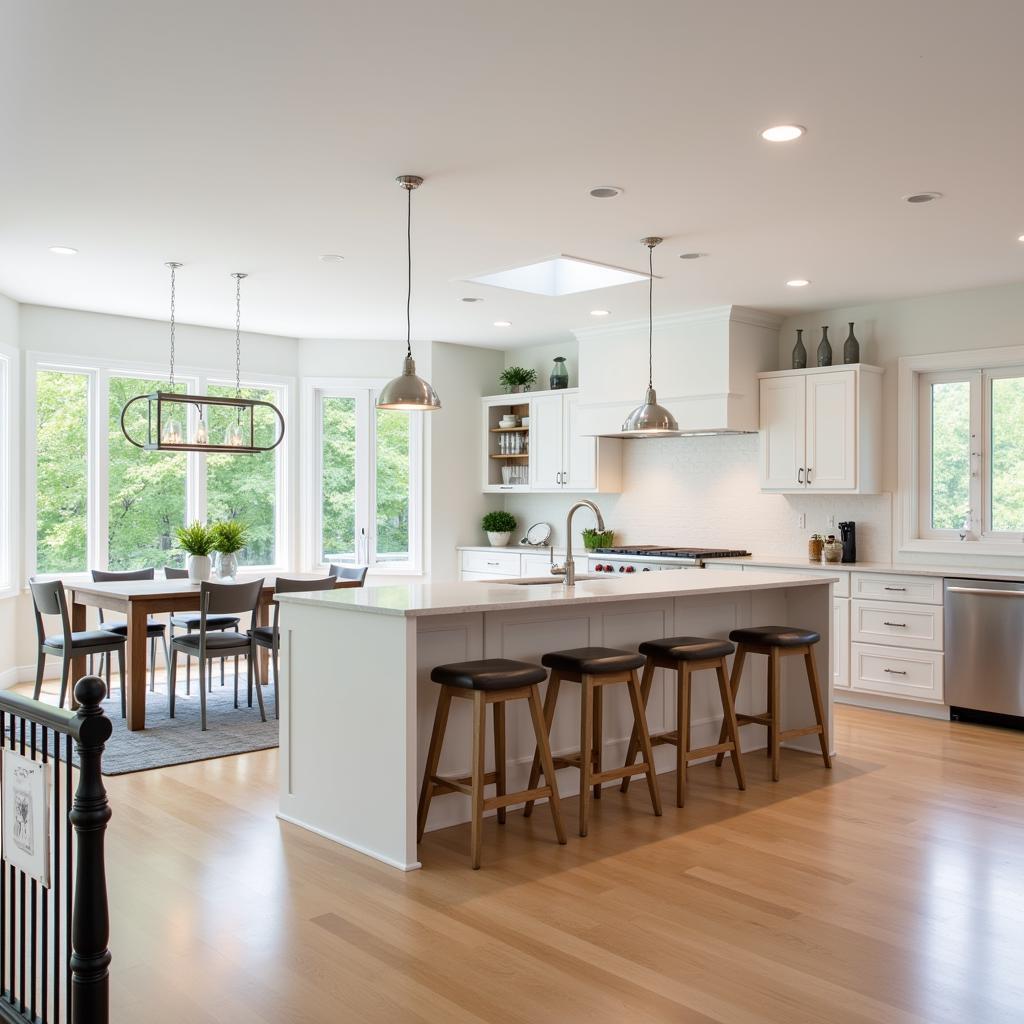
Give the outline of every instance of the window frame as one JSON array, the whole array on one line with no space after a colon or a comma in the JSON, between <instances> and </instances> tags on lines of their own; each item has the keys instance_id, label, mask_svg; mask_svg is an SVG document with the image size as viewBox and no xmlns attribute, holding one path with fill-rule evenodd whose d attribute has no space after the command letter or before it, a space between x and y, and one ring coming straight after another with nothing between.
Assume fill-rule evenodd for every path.
<instances>
[{"instance_id":1,"label":"window frame","mask_svg":"<svg viewBox=\"0 0 1024 1024\"><path fill-rule=\"evenodd\" d=\"M384 378L303 378L302 399L305 410L304 428L311 443L304 445L302 480L303 561L314 571L326 570L329 563L322 559L323 520L322 435L322 402L324 398L350 398L356 401L356 528L357 546L354 564L367 565L370 575L419 576L423 571L423 523L425 506L423 488L423 415L409 413L409 562L378 561L376 549L376 399L387 382ZM360 528L365 528L365 540L360 544Z\"/></svg>"},{"instance_id":2,"label":"window frame","mask_svg":"<svg viewBox=\"0 0 1024 1024\"><path fill-rule=\"evenodd\" d=\"M991 464L992 380L1010 377L1024 377L1024 346L902 357L898 360L899 458L899 484L898 539L899 551L925 553L1024 554L1024 531L992 531L991 526ZM933 383L967 381L971 389L971 440L970 515L966 530L937 530L930 527L931 489L931 410L926 395Z\"/></svg>"},{"instance_id":3,"label":"window frame","mask_svg":"<svg viewBox=\"0 0 1024 1024\"><path fill-rule=\"evenodd\" d=\"M19 504L14 498L19 477L20 381L20 351L0 342L0 407L3 411L0 417L0 548L0 599L16 596L19 592Z\"/></svg>"},{"instance_id":4,"label":"window frame","mask_svg":"<svg viewBox=\"0 0 1024 1024\"><path fill-rule=\"evenodd\" d=\"M81 357L35 351L27 353L24 424L25 491L23 509L25 525L23 551L26 578L36 573L37 557L36 455L36 401L37 373L44 371L85 374L89 379L87 534L87 559L89 568L106 569L108 557L109 497L109 456L108 447L109 383L111 376L149 379L156 383L167 380L166 367L157 364ZM291 564L290 509L285 496L289 470L290 436L286 428L285 439L275 451L276 478L275 497L275 565L245 566L245 572L281 572ZM206 454L191 452L186 455L186 519L206 519ZM256 374L242 378L242 387L274 390L278 405L288 424L295 379L271 374ZM229 371L180 366L176 367L176 381L186 384L195 393L203 393L208 385L231 386L235 383ZM88 572L71 571L58 574L65 580L86 580Z\"/></svg>"}]
</instances>

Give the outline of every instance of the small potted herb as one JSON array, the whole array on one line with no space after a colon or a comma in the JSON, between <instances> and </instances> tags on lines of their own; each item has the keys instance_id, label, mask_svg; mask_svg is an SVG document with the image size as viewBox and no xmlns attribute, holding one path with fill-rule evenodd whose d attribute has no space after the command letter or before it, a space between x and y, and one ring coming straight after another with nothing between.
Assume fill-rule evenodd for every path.
<instances>
[{"instance_id":1,"label":"small potted herb","mask_svg":"<svg viewBox=\"0 0 1024 1024\"><path fill-rule=\"evenodd\" d=\"M582 536L585 549L590 550L612 546L614 539L614 530L608 530L601 531L594 528L585 528L582 532Z\"/></svg>"},{"instance_id":2,"label":"small potted herb","mask_svg":"<svg viewBox=\"0 0 1024 1024\"><path fill-rule=\"evenodd\" d=\"M210 554L214 549L214 535L212 530L198 521L185 527L179 527L176 532L179 547L187 553L188 580L195 583L209 581L211 570Z\"/></svg>"},{"instance_id":3,"label":"small potted herb","mask_svg":"<svg viewBox=\"0 0 1024 1024\"><path fill-rule=\"evenodd\" d=\"M482 528L487 534L491 546L505 546L509 543L512 531L517 527L517 520L513 515L505 511L493 511L486 514L482 520Z\"/></svg>"},{"instance_id":4,"label":"small potted herb","mask_svg":"<svg viewBox=\"0 0 1024 1024\"><path fill-rule=\"evenodd\" d=\"M538 378L535 370L517 366L507 367L501 374L499 380L507 393L520 393L529 391Z\"/></svg>"},{"instance_id":5,"label":"small potted herb","mask_svg":"<svg viewBox=\"0 0 1024 1024\"><path fill-rule=\"evenodd\" d=\"M242 522L235 520L225 520L214 524L211 529L214 540L214 549L219 553L218 576L223 580L234 580L238 572L237 553L245 547L247 540L247 533L248 527Z\"/></svg>"}]
</instances>

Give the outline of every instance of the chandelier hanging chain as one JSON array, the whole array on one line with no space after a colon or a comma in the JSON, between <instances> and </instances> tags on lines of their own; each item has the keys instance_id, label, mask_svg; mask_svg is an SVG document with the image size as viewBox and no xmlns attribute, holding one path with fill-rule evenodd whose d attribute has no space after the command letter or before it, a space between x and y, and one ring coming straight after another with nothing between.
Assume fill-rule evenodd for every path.
<instances>
[{"instance_id":1,"label":"chandelier hanging chain","mask_svg":"<svg viewBox=\"0 0 1024 1024\"><path fill-rule=\"evenodd\" d=\"M181 264L174 262L166 264L170 269L171 274L170 279L170 355L169 378L169 390L173 392L175 387L175 328L175 292L176 270Z\"/></svg>"},{"instance_id":2,"label":"chandelier hanging chain","mask_svg":"<svg viewBox=\"0 0 1024 1024\"><path fill-rule=\"evenodd\" d=\"M406 307L407 321L407 357L411 357L411 299L412 265L411 226L411 202L412 188L407 186L407 273L407 303Z\"/></svg>"},{"instance_id":3,"label":"chandelier hanging chain","mask_svg":"<svg viewBox=\"0 0 1024 1024\"><path fill-rule=\"evenodd\" d=\"M235 330L236 352L236 397L241 397L240 378L240 296L241 280L244 274L235 274L236 282L236 319Z\"/></svg>"}]
</instances>

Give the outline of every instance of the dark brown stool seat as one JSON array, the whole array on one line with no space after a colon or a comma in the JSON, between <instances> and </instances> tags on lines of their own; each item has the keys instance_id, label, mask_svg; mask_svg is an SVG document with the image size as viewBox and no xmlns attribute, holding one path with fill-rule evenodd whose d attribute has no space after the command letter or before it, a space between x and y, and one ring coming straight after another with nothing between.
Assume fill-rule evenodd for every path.
<instances>
[{"instance_id":1,"label":"dark brown stool seat","mask_svg":"<svg viewBox=\"0 0 1024 1024\"><path fill-rule=\"evenodd\" d=\"M646 658L641 687L643 703L646 708L652 686L655 670L660 668L675 672L677 682L676 729L651 736L652 747L663 743L676 747L676 805L684 807L688 764L702 758L730 753L738 788L744 791L745 785L734 705L727 677L727 657L733 654L735 645L725 640L683 636L648 641L641 644L639 650ZM723 711L723 727L725 734L717 744L694 749L690 747L691 699L691 673L703 669L712 669L716 671ZM635 728L627 750L626 763L631 765L638 751L638 739ZM630 780L626 778L621 785L622 792L627 792Z\"/></svg>"},{"instance_id":2,"label":"dark brown stool seat","mask_svg":"<svg viewBox=\"0 0 1024 1024\"><path fill-rule=\"evenodd\" d=\"M435 793L459 792L472 799L471 840L472 868L479 869L481 861L483 816L486 811L496 809L499 824L505 824L507 805L547 797L558 841L564 845L567 840L560 812L560 803L538 686L548 675L544 669L534 664L504 659L484 659L438 666L431 671L431 679L441 685L418 808L418 841L422 840L431 801ZM544 767L545 785L537 786L534 779L527 790L510 794L506 793L505 720L505 703L518 699L528 700L539 756ZM452 698L470 699L473 704L472 770L470 776L452 779L441 777L437 773ZM495 754L495 771L485 772L486 707L492 705ZM496 786L496 796L484 798L484 788L489 785Z\"/></svg>"},{"instance_id":3,"label":"dark brown stool seat","mask_svg":"<svg viewBox=\"0 0 1024 1024\"><path fill-rule=\"evenodd\" d=\"M729 638L738 644L730 684L734 704L741 683L744 664L747 654L762 654L768 656L767 710L761 714L736 714L737 723L763 725L768 731L767 755L772 759L772 780L779 781L780 747L783 741L807 735L817 735L825 767L832 767L819 679L813 648L820 640L820 634L813 630L787 626L763 626L734 629ZM781 659L787 656L803 656L816 725L783 730L781 726ZM722 765L723 756L720 752L716 758L716 765ZM727 728L723 725L720 740L724 740Z\"/></svg>"},{"instance_id":4,"label":"dark brown stool seat","mask_svg":"<svg viewBox=\"0 0 1024 1024\"><path fill-rule=\"evenodd\" d=\"M573 767L580 771L579 836L587 836L591 795L600 800L603 781L624 779L641 773L646 776L651 800L655 815L662 815L653 757L639 681L636 671L646 662L643 655L612 648L586 647L547 653L542 656L542 664L552 669L544 702L545 735L550 733L560 687L563 681L581 683L581 735L579 752L553 758L554 768ZM642 761L618 769L602 770L603 724L603 687L611 684L627 684ZM538 745L530 774L529 789L537 786L542 769L547 780L552 781ZM532 798L525 803L524 816L532 814L533 802Z\"/></svg>"}]
</instances>

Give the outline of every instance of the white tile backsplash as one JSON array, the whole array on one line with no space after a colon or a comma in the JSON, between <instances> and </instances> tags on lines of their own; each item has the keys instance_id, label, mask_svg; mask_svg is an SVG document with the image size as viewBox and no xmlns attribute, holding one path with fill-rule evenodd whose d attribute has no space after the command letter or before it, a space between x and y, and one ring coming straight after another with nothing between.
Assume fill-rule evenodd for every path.
<instances>
[{"instance_id":1,"label":"white tile backsplash","mask_svg":"<svg viewBox=\"0 0 1024 1024\"><path fill-rule=\"evenodd\" d=\"M885 561L892 557L892 495L784 495L762 494L758 482L758 436L753 434L623 441L623 493L591 496L603 511L607 526L616 530L616 543L655 543L673 546L742 547L761 555L805 555L808 536L815 532L839 532L827 525L828 518L856 520L859 559ZM563 543L565 513L576 495L568 494L516 495L506 498L506 508L518 516L520 534L533 522L546 521L553 525L556 543ZM578 512L574 524L580 531L593 523L589 511ZM806 528L799 528L798 516L806 515Z\"/></svg>"}]
</instances>

